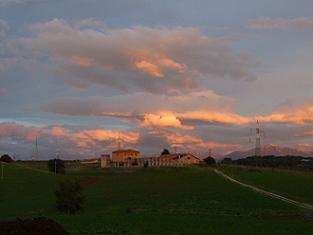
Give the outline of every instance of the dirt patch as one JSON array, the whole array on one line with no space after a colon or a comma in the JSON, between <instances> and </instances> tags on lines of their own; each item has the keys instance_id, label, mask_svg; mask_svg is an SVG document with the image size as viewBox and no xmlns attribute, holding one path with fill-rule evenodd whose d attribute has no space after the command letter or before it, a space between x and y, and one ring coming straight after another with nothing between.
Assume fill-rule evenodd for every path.
<instances>
[{"instance_id":1,"label":"dirt patch","mask_svg":"<svg viewBox=\"0 0 313 235\"><path fill-rule=\"evenodd\" d=\"M0 234L3 235L70 235L63 227L51 219L40 217L41 218L30 219L26 219L24 220L18 219L14 221L0 222Z\"/></svg>"}]
</instances>

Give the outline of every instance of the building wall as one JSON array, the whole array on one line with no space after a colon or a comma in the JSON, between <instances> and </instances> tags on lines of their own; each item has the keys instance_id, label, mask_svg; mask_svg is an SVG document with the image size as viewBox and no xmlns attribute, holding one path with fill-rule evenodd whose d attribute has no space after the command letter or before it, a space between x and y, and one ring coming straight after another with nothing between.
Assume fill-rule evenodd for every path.
<instances>
[{"instance_id":1,"label":"building wall","mask_svg":"<svg viewBox=\"0 0 313 235\"><path fill-rule=\"evenodd\" d=\"M110 157L108 155L105 155L101 156L100 160L100 164L101 168L103 168L110 167L111 161Z\"/></svg>"},{"instance_id":2,"label":"building wall","mask_svg":"<svg viewBox=\"0 0 313 235\"><path fill-rule=\"evenodd\" d=\"M137 151L131 150L119 150L121 151L116 151L112 153L112 161L115 162L124 162L130 159L134 160L135 159L139 159L140 155L141 154Z\"/></svg>"}]
</instances>

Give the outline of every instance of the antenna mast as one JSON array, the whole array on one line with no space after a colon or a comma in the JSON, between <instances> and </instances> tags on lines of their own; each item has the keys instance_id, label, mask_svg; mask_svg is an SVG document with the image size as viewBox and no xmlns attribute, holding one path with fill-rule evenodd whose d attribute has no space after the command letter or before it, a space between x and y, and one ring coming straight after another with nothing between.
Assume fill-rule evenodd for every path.
<instances>
[{"instance_id":1,"label":"antenna mast","mask_svg":"<svg viewBox=\"0 0 313 235\"><path fill-rule=\"evenodd\" d=\"M117 143L117 149L120 150L121 150L121 139L120 134L119 132Z\"/></svg>"}]
</instances>

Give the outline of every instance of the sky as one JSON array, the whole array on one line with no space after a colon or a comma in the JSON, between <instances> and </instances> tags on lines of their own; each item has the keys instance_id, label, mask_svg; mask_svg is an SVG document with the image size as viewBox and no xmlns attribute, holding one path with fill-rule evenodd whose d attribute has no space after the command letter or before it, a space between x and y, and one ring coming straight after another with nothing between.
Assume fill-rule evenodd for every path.
<instances>
[{"instance_id":1,"label":"sky","mask_svg":"<svg viewBox=\"0 0 313 235\"><path fill-rule=\"evenodd\" d=\"M256 120L260 121L262 132L262 144L272 144L292 147L307 151L313 151L313 4L312 0L226 0L170 0L164 1L136 0L0 0L0 154L8 153L19 159L30 159L35 153L35 143L37 137L39 158L48 159L57 155L69 159L98 157L117 148L119 141L124 148L138 149L145 155L159 154L164 147L172 151L191 152L204 155L211 150L216 157L233 151L250 149L254 145L252 128L256 128Z\"/></svg>"}]
</instances>

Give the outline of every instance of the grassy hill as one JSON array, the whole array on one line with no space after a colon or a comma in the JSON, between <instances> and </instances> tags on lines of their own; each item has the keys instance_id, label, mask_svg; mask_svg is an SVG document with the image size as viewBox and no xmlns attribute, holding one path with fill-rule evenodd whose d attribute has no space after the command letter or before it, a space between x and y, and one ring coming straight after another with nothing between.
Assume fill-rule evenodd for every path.
<instances>
[{"instance_id":1,"label":"grassy hill","mask_svg":"<svg viewBox=\"0 0 313 235\"><path fill-rule=\"evenodd\" d=\"M159 234L248 234L305 234L313 229L313 222L309 213L279 201L258 194L227 181L208 168L144 169L136 170L102 170L84 166L73 168L66 176L56 177L42 170L31 169L32 165L13 165L5 165L5 180L0 183L0 220L7 220L19 217L27 217L46 216L54 219L60 223L74 235L83 234L132 234L136 235ZM53 207L54 200L53 192L58 180L64 177L78 177L84 182L87 201L86 208L82 213L73 216L58 214Z\"/></svg>"},{"instance_id":2,"label":"grassy hill","mask_svg":"<svg viewBox=\"0 0 313 235\"><path fill-rule=\"evenodd\" d=\"M229 175L243 182L251 184L259 187L279 194L299 201L308 203L313 204L313 173L310 171L300 171L279 169L261 168L250 167L232 166L225 166L221 169Z\"/></svg>"}]
</instances>

